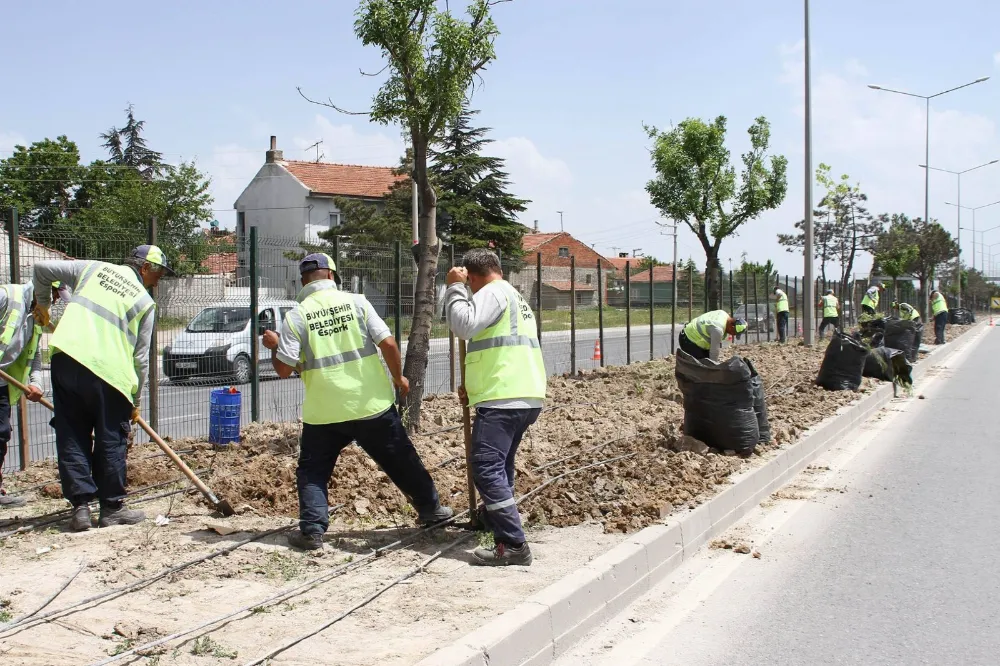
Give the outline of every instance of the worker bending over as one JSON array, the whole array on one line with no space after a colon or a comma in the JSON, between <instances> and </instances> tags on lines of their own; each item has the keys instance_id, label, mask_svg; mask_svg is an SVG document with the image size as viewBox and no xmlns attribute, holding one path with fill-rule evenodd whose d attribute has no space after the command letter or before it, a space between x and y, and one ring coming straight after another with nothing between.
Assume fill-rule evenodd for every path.
<instances>
[{"instance_id":1,"label":"worker bending over","mask_svg":"<svg viewBox=\"0 0 1000 666\"><path fill-rule=\"evenodd\" d=\"M931 313L934 320L935 340L936 345L945 344L945 337L946 327L949 317L948 306L944 295L935 290L931 292L930 303Z\"/></svg>"},{"instance_id":2,"label":"worker bending over","mask_svg":"<svg viewBox=\"0 0 1000 666\"><path fill-rule=\"evenodd\" d=\"M885 289L881 283L877 283L871 286L866 292L861 303L862 312L871 315L875 315L880 299L881 291Z\"/></svg>"},{"instance_id":3,"label":"worker bending over","mask_svg":"<svg viewBox=\"0 0 1000 666\"><path fill-rule=\"evenodd\" d=\"M727 336L739 337L748 328L745 320L732 318L725 310L717 310L703 314L687 324L679 335L679 348L695 358L702 359L707 358L714 361L718 360L722 341Z\"/></svg>"},{"instance_id":4,"label":"worker bending over","mask_svg":"<svg viewBox=\"0 0 1000 666\"><path fill-rule=\"evenodd\" d=\"M823 316L818 331L819 339L823 339L825 329L829 326L833 327L835 331L840 327L839 318L839 302L832 289L828 289L820 300L818 307L821 307Z\"/></svg>"},{"instance_id":5,"label":"worker bending over","mask_svg":"<svg viewBox=\"0 0 1000 666\"><path fill-rule=\"evenodd\" d=\"M299 532L288 537L289 545L306 550L321 550L329 522L327 489L341 451L355 440L411 502L421 523L436 523L452 517L452 509L440 505L437 490L404 428L395 406L393 383L404 397L409 389L408 380L402 376L400 350L386 325L364 296L342 292L333 258L317 252L304 257L299 265L302 287L297 297L298 306L286 314L280 334L268 330L263 337L264 346L273 351L272 366L280 377L285 379L298 369L305 387L302 415L303 425L297 471L299 503ZM391 383L381 359L393 377Z\"/></svg>"},{"instance_id":6,"label":"worker bending over","mask_svg":"<svg viewBox=\"0 0 1000 666\"><path fill-rule=\"evenodd\" d=\"M547 375L538 341L536 321L530 307L517 290L504 280L498 256L485 248L466 252L462 261L463 266L450 269L446 279L445 311L450 328L458 337L469 340L465 362L465 385L459 399L475 409L470 455L474 481L486 507L480 513L494 533L494 548L477 548L473 554L473 563L487 565L531 565L532 555L524 534L514 494L515 456L523 434L538 418L546 395ZM473 295L467 293L466 282Z\"/></svg>"},{"instance_id":7,"label":"worker bending over","mask_svg":"<svg viewBox=\"0 0 1000 666\"><path fill-rule=\"evenodd\" d=\"M146 517L142 512L125 508L127 438L139 414L140 395L148 373L151 337L155 318L155 303L146 290L156 286L164 273L172 273L162 249L152 245L141 245L121 266L98 261L46 261L35 264L33 281L36 298L35 321L45 327L49 322L50 288L57 281L70 287L73 293L50 343L52 351L51 368L58 466L63 495L74 507L69 529L81 531L91 528L89 502L96 498L100 501L99 527L139 523Z\"/></svg>"},{"instance_id":8,"label":"worker bending over","mask_svg":"<svg viewBox=\"0 0 1000 666\"><path fill-rule=\"evenodd\" d=\"M33 402L38 402L43 396L41 377L41 349L39 343L43 328L36 324L33 312L35 306L34 287L30 284L0 285L0 369L29 388L24 397ZM0 508L14 508L26 505L24 498L7 495L3 487L2 468L12 433L11 422L11 406L17 404L21 394L20 390L0 379ZM52 302L57 301L60 296L57 284L52 287Z\"/></svg>"},{"instance_id":9,"label":"worker bending over","mask_svg":"<svg viewBox=\"0 0 1000 666\"><path fill-rule=\"evenodd\" d=\"M918 310L909 304L904 302L902 303L893 303L893 308L898 310L900 318L903 320L908 320L918 322L920 321L920 314Z\"/></svg>"},{"instance_id":10,"label":"worker bending over","mask_svg":"<svg viewBox=\"0 0 1000 666\"><path fill-rule=\"evenodd\" d=\"M776 286L773 291L776 301L775 307L778 338L778 342L782 343L786 342L789 317L789 309L788 298L785 292Z\"/></svg>"}]
</instances>

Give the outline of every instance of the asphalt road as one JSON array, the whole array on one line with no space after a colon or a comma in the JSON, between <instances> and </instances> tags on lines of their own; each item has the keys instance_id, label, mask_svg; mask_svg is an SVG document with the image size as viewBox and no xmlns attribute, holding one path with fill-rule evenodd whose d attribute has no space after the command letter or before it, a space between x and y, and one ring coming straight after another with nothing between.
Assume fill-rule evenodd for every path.
<instances>
[{"instance_id":1,"label":"asphalt road","mask_svg":"<svg viewBox=\"0 0 1000 666\"><path fill-rule=\"evenodd\" d=\"M1000 454L996 433L996 386L1000 371L1000 333L989 328L982 339L916 388L926 399L901 400L825 454L821 463L833 468L804 473L792 484L800 490L815 488L813 497L783 501L758 510L729 536L753 542L761 552L760 560L724 550L706 549L644 597L557 661L558 666L661 666L880 664L986 665L1000 663L1000 567L996 566L1000 543L1000 486L997 482Z\"/></svg>"},{"instance_id":2,"label":"asphalt road","mask_svg":"<svg viewBox=\"0 0 1000 666\"><path fill-rule=\"evenodd\" d=\"M200 378L180 383L162 379L159 385L159 409L158 432L166 438L207 437L209 421L209 395L211 390L225 385L226 378ZM282 380L271 374L262 376L260 384L260 419L267 421L285 421L299 419L304 387L298 378ZM49 425L50 413L41 405L29 404L28 417L33 461L55 456L54 433ZM450 370L448 340L432 340L426 381L428 393L441 393L450 391ZM542 351L549 374L559 374L571 371L569 331L543 332ZM606 365L623 365L626 361L626 328L606 329L603 355ZM578 331L576 345L577 369L592 369L601 363L593 360L594 347L600 333L595 329ZM649 328L633 327L631 338L632 361L649 360ZM671 326L661 325L654 328L654 350L657 358L671 354L670 342ZM242 386L242 423L250 423L251 415L249 386ZM11 470L17 464L16 433L4 467ZM142 415L148 418L148 390L143 392ZM51 385L46 371L43 376L47 394L51 399ZM460 378L456 362L456 381ZM143 434L138 441L146 440Z\"/></svg>"}]
</instances>

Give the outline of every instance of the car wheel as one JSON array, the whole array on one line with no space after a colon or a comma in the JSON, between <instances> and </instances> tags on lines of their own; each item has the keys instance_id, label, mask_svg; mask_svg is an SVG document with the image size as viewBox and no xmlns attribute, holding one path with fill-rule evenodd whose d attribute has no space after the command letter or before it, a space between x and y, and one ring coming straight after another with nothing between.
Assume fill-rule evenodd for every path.
<instances>
[{"instance_id":1,"label":"car wheel","mask_svg":"<svg viewBox=\"0 0 1000 666\"><path fill-rule=\"evenodd\" d=\"M249 358L243 354L239 354L233 362L232 367L232 374L235 383L242 384L249 383L251 378L251 363Z\"/></svg>"}]
</instances>

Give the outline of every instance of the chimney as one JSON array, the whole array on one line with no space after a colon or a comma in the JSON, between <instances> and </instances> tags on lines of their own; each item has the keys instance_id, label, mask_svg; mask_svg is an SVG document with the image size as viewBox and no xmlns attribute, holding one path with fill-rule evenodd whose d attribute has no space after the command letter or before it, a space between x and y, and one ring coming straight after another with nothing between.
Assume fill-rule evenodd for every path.
<instances>
[{"instance_id":1,"label":"chimney","mask_svg":"<svg viewBox=\"0 0 1000 666\"><path fill-rule=\"evenodd\" d=\"M534 220L533 229L533 233L537 234L538 232L539 234L539 229L538 220Z\"/></svg>"},{"instance_id":2,"label":"chimney","mask_svg":"<svg viewBox=\"0 0 1000 666\"><path fill-rule=\"evenodd\" d=\"M265 162L268 163L274 163L283 160L283 151L276 149L276 136L270 136L270 150L266 151Z\"/></svg>"}]
</instances>

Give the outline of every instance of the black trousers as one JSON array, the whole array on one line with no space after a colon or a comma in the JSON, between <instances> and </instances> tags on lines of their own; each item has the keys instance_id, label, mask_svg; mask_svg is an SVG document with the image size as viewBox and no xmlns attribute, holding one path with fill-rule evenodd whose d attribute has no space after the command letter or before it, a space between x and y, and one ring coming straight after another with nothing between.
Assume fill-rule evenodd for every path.
<instances>
[{"instance_id":1,"label":"black trousers","mask_svg":"<svg viewBox=\"0 0 1000 666\"><path fill-rule=\"evenodd\" d=\"M2 482L3 478L2 473L6 454L8 450L8 444L11 438L12 433L11 422L11 411L9 399L9 388L6 386L0 386L0 487L2 487Z\"/></svg>"},{"instance_id":2,"label":"black trousers","mask_svg":"<svg viewBox=\"0 0 1000 666\"><path fill-rule=\"evenodd\" d=\"M710 350L703 349L688 339L684 331L681 331L678 338L680 350L681 349L696 359L706 359L710 357Z\"/></svg>"},{"instance_id":3,"label":"black trousers","mask_svg":"<svg viewBox=\"0 0 1000 666\"><path fill-rule=\"evenodd\" d=\"M832 327L836 330L839 326L839 317L824 317L821 322L819 326L818 333L820 337L822 337L827 327Z\"/></svg>"},{"instance_id":4,"label":"black trousers","mask_svg":"<svg viewBox=\"0 0 1000 666\"><path fill-rule=\"evenodd\" d=\"M875 315L876 313L875 309L870 306L862 304L861 306L862 312L871 315Z\"/></svg>"},{"instance_id":5,"label":"black trousers","mask_svg":"<svg viewBox=\"0 0 1000 666\"><path fill-rule=\"evenodd\" d=\"M947 310L934 316L935 344L939 345L945 343L945 334L946 328L949 318L949 314Z\"/></svg>"},{"instance_id":6,"label":"black trousers","mask_svg":"<svg viewBox=\"0 0 1000 666\"><path fill-rule=\"evenodd\" d=\"M127 440L131 427L132 402L121 393L67 354L57 352L51 360L54 412L52 424L55 429L59 473L64 497L75 506L87 503L97 497L103 507L118 508L126 496L126 458Z\"/></svg>"},{"instance_id":7,"label":"black trousers","mask_svg":"<svg viewBox=\"0 0 1000 666\"><path fill-rule=\"evenodd\" d=\"M787 341L787 335L789 316L789 312L787 311L777 312L777 322L778 342L783 343Z\"/></svg>"}]
</instances>

